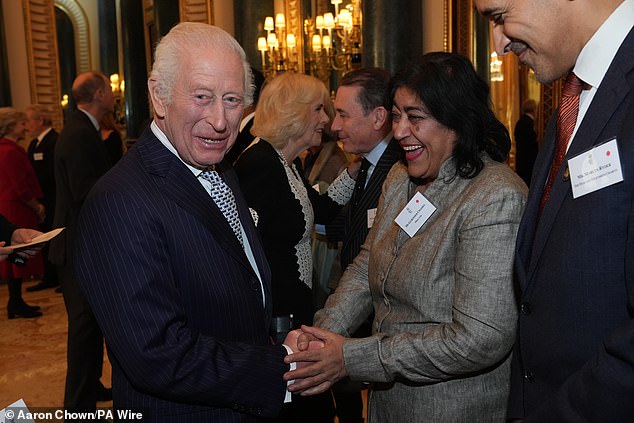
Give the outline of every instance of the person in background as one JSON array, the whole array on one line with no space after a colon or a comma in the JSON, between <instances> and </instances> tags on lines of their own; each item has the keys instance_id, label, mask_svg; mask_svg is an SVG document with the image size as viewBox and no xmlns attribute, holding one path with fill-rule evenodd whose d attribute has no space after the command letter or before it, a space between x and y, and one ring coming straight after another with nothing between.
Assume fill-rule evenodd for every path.
<instances>
[{"instance_id":1,"label":"person in background","mask_svg":"<svg viewBox=\"0 0 634 423\"><path fill-rule=\"evenodd\" d=\"M311 395L322 391L344 376L372 383L368 411L370 421L401 423L417 421L442 422L499 422L504 420L508 395L511 351L515 336L517 309L513 289L513 247L526 199L526 185L505 163L511 146L508 131L496 118L491 106L488 86L477 74L468 59L455 53L429 53L397 74L392 83L393 104L392 117L394 136L405 152L405 163L400 162L393 167L384 184L375 222L358 256L346 270L338 287L315 317L315 328L303 327L298 344L314 336L325 344L324 348L291 355L286 361L313 361L284 376L295 381L289 388L293 392ZM372 336L358 339L348 338L373 310Z\"/></svg>"},{"instance_id":2,"label":"person in background","mask_svg":"<svg viewBox=\"0 0 634 423\"><path fill-rule=\"evenodd\" d=\"M223 29L202 23L184 22L173 27L159 42L148 83L154 119L134 146L93 188L81 211L75 248L77 278L104 333L113 369L113 407L117 410L135 410L143 413L143 422L263 422L277 415L288 393L281 375L290 368L282 360L297 344L291 337L282 345L271 345L269 337L272 303L270 270L251 214L241 193L233 167L223 158L235 141L244 108L252 102L253 90L248 62L240 45Z\"/></svg>"},{"instance_id":3,"label":"person in background","mask_svg":"<svg viewBox=\"0 0 634 423\"><path fill-rule=\"evenodd\" d=\"M24 228L37 229L39 224L44 220L47 212L44 205L38 200L43 194L32 166L24 149L16 143L26 135L26 115L10 107L0 108L0 213L16 225ZM39 306L29 306L22 298L22 280L33 275L42 275L44 271L42 256L38 255L28 260L23 266L6 261L0 262L0 278L8 281L9 298L7 306L8 319L12 319L16 317L29 318L42 316Z\"/></svg>"},{"instance_id":4,"label":"person in background","mask_svg":"<svg viewBox=\"0 0 634 423\"><path fill-rule=\"evenodd\" d=\"M535 115L537 108L537 103L532 99L526 99L522 105L522 114L515 127L514 133L516 148L516 171L529 187L530 183L534 164L538 151L537 134L535 130Z\"/></svg>"},{"instance_id":5,"label":"person in background","mask_svg":"<svg viewBox=\"0 0 634 423\"><path fill-rule=\"evenodd\" d=\"M109 112L104 115L100 122L100 131L102 139L110 160L111 164L115 164L125 154L127 150L120 133L115 124L114 113Z\"/></svg>"},{"instance_id":6,"label":"person in background","mask_svg":"<svg viewBox=\"0 0 634 423\"><path fill-rule=\"evenodd\" d=\"M324 132L321 146L311 147L299 156L302 160L302 171L309 185L320 193L326 193L333 182L338 177L348 168L353 166L348 156L339 145L334 134ZM340 254L341 242L329 241L325 235L314 230L312 236L311 247L313 259L313 296L316 309L322 308L326 299L331 292L331 286L335 286L341 277Z\"/></svg>"},{"instance_id":7,"label":"person in background","mask_svg":"<svg viewBox=\"0 0 634 423\"><path fill-rule=\"evenodd\" d=\"M240 154L252 143L255 137L251 132L256 106L262 89L265 83L265 78L261 71L251 67L252 75L253 73L254 95L253 104L245 108L243 119L241 121L238 135L235 143L227 153L225 159L231 163L235 163Z\"/></svg>"},{"instance_id":8,"label":"person in background","mask_svg":"<svg viewBox=\"0 0 634 423\"><path fill-rule=\"evenodd\" d=\"M402 150L393 138L391 130L391 102L389 88L390 74L385 70L377 68L364 68L347 73L341 80L334 103L336 114L330 129L336 134L346 153L358 155L359 177L357 177L352 197L338 217L323 228L318 225L316 229L319 234L325 234L329 241L341 244L340 258L341 270L343 272L359 253L373 223L382 186L392 165L404 156ZM358 423L363 421L363 405L359 384L341 383L334 388L337 407L337 413L340 423ZM367 336L371 332L369 315L368 319L353 336ZM331 280L339 281L336 274L331 274ZM346 178L348 173L342 172L341 177ZM329 288L335 290L336 283Z\"/></svg>"},{"instance_id":9,"label":"person in background","mask_svg":"<svg viewBox=\"0 0 634 423\"><path fill-rule=\"evenodd\" d=\"M268 82L262 92L256 109L252 133L259 137L259 141L244 151L235 164L235 168L248 205L258 216L257 227L261 235L264 251L271 267L274 327L282 327L282 334L303 324L311 325L315 309L313 301L311 235L315 221L324 223L335 217L342 206L326 195L321 195L310 186L299 170L299 155L308 148L320 145L324 134L334 113L326 87L320 80L311 76L293 73L285 73ZM333 422L334 411L330 392L314 398L295 397L292 402L284 407L278 422Z\"/></svg>"},{"instance_id":10,"label":"person in background","mask_svg":"<svg viewBox=\"0 0 634 423\"><path fill-rule=\"evenodd\" d=\"M34 170L43 193L43 197L40 200L44 206L47 213L40 225L41 231L48 232L53 228L53 219L55 207L55 200L56 192L54 168L54 150L59 134L52 126L53 122L50 112L41 105L34 104L27 107L25 111L27 117L26 126L29 136L32 140L29 145L27 151L29 159ZM44 274L40 282L35 285L25 288L28 293L58 286L59 282L56 267L48 258L48 243L41 249L44 260Z\"/></svg>"},{"instance_id":11,"label":"person in background","mask_svg":"<svg viewBox=\"0 0 634 423\"><path fill-rule=\"evenodd\" d=\"M519 229L516 253L516 264L520 310L518 337L515 348L508 413L508 418L528 422L617 422L634 421L634 203L634 0L564 1L474 0L478 10L492 21L493 40L498 54L513 52L532 69L540 82L549 83L564 77L561 106L548 126L535 163L526 211Z\"/></svg>"},{"instance_id":12,"label":"person in background","mask_svg":"<svg viewBox=\"0 0 634 423\"><path fill-rule=\"evenodd\" d=\"M99 122L105 114L114 112L114 98L109 79L100 72L92 71L78 74L72 85L72 94L78 108L68 118L60 134L55 151L56 206L53 226L67 228L49 244L49 259L57 266L65 305L68 316L67 365L64 406L68 411L94 411L97 401L111 400L111 391L100 382L103 364L103 335L88 303L79 288L73 267L77 221L85 199L97 180L111 168L110 161L100 135Z\"/></svg>"}]
</instances>

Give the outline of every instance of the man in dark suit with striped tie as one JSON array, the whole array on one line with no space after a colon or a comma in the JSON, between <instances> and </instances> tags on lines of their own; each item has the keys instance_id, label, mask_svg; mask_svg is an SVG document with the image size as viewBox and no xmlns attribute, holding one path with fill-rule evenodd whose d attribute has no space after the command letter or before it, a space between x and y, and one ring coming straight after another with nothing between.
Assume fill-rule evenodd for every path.
<instances>
[{"instance_id":1,"label":"man in dark suit with striped tie","mask_svg":"<svg viewBox=\"0 0 634 423\"><path fill-rule=\"evenodd\" d=\"M148 86L155 118L132 149L95 186L82 209L76 247L76 269L80 283L104 333L113 369L113 404L115 409L142 412L144 422L257 422L277 415L288 394L282 375L289 369L283 360L292 348L271 344L269 337L272 310L271 275L253 219L240 190L237 176L224 156L235 142L244 107L251 104L253 93L249 68L244 51L231 36L219 28L201 23L186 22L176 25L158 44ZM285 344L296 349L296 342L287 338Z\"/></svg>"},{"instance_id":2,"label":"man in dark suit with striped tie","mask_svg":"<svg viewBox=\"0 0 634 423\"><path fill-rule=\"evenodd\" d=\"M334 103L336 115L331 128L337 135L346 152L356 154L362 158L352 197L340 214L332 223L326 226L326 235L330 241L341 241L341 270L344 271L357 255L373 223L383 183L392 165L402 157L402 149L392 137L391 128L391 102L389 88L390 75L387 71L376 68L364 68L347 73L340 82ZM346 392L345 388L341 386L335 389L338 419L342 423L355 423L363 421L361 396L359 392Z\"/></svg>"},{"instance_id":3,"label":"man in dark suit with striped tie","mask_svg":"<svg viewBox=\"0 0 634 423\"><path fill-rule=\"evenodd\" d=\"M491 20L497 54L512 52L535 71L535 77L544 84L565 77L560 108L549 124L535 163L526 209L518 231L515 265L519 306L518 338L513 353L509 402L507 418L520 422L634 422L634 250L634 0L573 1L475 0L478 10Z\"/></svg>"}]
</instances>

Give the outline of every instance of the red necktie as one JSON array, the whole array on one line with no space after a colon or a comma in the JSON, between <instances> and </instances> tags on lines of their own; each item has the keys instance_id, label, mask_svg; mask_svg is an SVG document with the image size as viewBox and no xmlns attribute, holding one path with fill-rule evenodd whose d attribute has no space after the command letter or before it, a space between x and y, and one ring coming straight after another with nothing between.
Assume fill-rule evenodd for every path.
<instances>
[{"instance_id":1,"label":"red necktie","mask_svg":"<svg viewBox=\"0 0 634 423\"><path fill-rule=\"evenodd\" d=\"M540 214L543 209L552 189L554 181L560 169L566 154L567 146L575 126L578 114L580 94L583 89L585 84L572 71L566 78L562 91L562 99L557 118L556 139L556 146L555 155L551 166L550 171L540 204Z\"/></svg>"}]
</instances>

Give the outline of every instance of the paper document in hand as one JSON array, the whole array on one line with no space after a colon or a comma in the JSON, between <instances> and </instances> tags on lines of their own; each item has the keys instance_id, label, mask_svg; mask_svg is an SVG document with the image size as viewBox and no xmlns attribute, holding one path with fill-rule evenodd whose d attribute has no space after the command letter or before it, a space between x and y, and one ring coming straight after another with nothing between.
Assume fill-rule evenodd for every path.
<instances>
[{"instance_id":1,"label":"paper document in hand","mask_svg":"<svg viewBox=\"0 0 634 423\"><path fill-rule=\"evenodd\" d=\"M63 227L61 228L57 228L49 232L43 234L34 238L29 242L27 243L10 245L5 247L10 249L13 251L18 251L36 246L43 244L49 241L61 233L65 228Z\"/></svg>"}]
</instances>

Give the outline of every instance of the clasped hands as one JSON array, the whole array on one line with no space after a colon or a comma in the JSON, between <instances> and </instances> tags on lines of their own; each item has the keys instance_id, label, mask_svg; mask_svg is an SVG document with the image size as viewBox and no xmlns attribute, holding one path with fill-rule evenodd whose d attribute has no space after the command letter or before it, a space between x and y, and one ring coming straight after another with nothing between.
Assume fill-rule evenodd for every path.
<instances>
[{"instance_id":1,"label":"clasped hands","mask_svg":"<svg viewBox=\"0 0 634 423\"><path fill-rule=\"evenodd\" d=\"M343 357L343 345L345 338L338 334L316 327L303 326L290 332L283 343L293 349L293 354L287 355L284 360L286 364L296 363L296 369L284 374L284 381L295 381L287 387L290 392L304 396L315 395L326 391L336 382L347 375Z\"/></svg>"}]
</instances>

